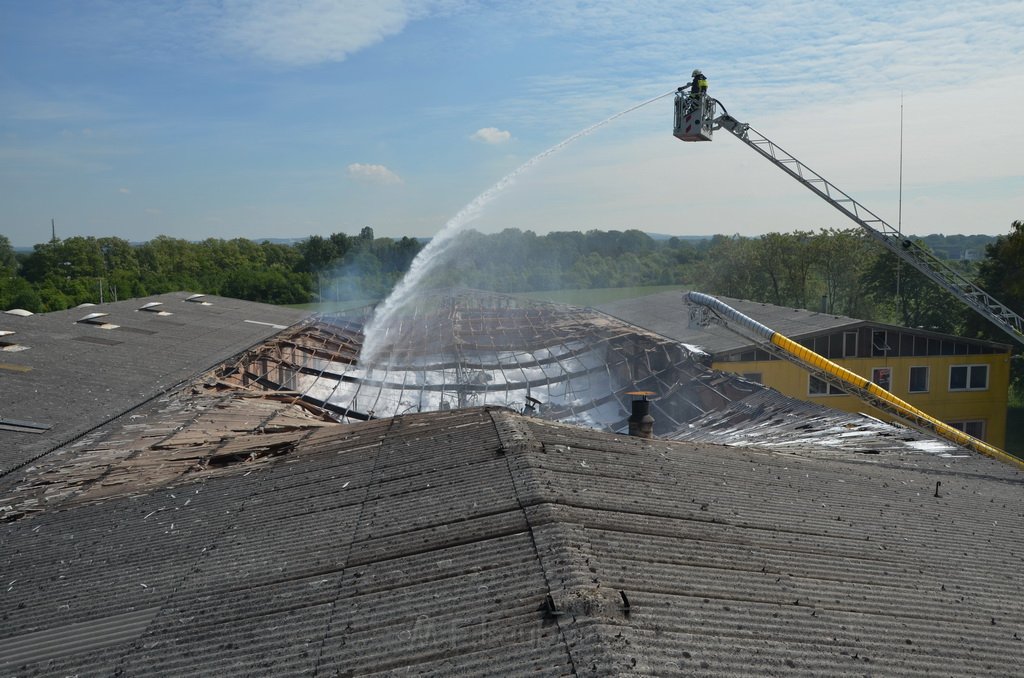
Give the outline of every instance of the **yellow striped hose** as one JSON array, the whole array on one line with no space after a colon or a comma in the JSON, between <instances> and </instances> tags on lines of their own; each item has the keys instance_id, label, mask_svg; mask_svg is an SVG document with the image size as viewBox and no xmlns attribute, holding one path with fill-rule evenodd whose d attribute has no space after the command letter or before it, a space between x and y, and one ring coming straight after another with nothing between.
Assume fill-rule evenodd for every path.
<instances>
[{"instance_id":1,"label":"yellow striped hose","mask_svg":"<svg viewBox=\"0 0 1024 678\"><path fill-rule=\"evenodd\" d=\"M875 406L908 422L916 428L929 428L941 437L995 459L1023 468L1024 461L948 425L918 409L865 378L844 368L745 315L712 296L697 292L688 292L685 299L691 303L706 307L725 319L730 320L770 342L805 366L834 376L858 390L866 392L884 403L884 407Z\"/></svg>"}]
</instances>

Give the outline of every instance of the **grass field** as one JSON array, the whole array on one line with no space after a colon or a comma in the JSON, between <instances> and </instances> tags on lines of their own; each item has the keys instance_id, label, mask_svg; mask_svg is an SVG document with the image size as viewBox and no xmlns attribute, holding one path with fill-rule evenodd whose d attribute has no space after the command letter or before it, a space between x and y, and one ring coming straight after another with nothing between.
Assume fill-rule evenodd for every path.
<instances>
[{"instance_id":1,"label":"grass field","mask_svg":"<svg viewBox=\"0 0 1024 678\"><path fill-rule=\"evenodd\" d=\"M363 299L365 300L358 300L327 302L310 303L304 304L294 304L288 305L288 307L298 309L311 311L317 313L327 313L340 312L362 307L375 303L380 300Z\"/></svg>"}]
</instances>

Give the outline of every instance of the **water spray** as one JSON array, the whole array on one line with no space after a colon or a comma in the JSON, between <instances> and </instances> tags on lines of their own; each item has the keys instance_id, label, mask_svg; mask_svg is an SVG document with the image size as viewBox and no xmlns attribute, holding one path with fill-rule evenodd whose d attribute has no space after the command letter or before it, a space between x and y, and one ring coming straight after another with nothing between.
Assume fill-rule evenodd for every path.
<instances>
[{"instance_id":1,"label":"water spray","mask_svg":"<svg viewBox=\"0 0 1024 678\"><path fill-rule=\"evenodd\" d=\"M441 256L456 234L465 226L478 217L483 208L499 194L512 184L518 176L545 158L557 152L566 146L624 115L675 93L670 91L632 106L576 133L530 159L472 200L449 221L414 258L409 270L389 295L377 308L364 329L364 341L360 355L360 362L369 370L378 359L385 345L388 332L398 313L413 297L412 293L422 281L442 260Z\"/></svg>"}]
</instances>

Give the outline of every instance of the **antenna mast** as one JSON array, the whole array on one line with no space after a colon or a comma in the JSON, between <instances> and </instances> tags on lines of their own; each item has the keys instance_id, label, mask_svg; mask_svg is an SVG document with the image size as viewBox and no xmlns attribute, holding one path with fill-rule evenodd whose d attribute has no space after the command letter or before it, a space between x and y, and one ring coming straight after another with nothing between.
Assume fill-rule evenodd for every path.
<instances>
[{"instance_id":1,"label":"antenna mast","mask_svg":"<svg viewBox=\"0 0 1024 678\"><path fill-rule=\"evenodd\" d=\"M899 163L898 215L897 228L897 234L902 237L901 227L902 215L902 198L903 176L903 133L904 129L903 122L903 93L901 90L900 121L900 140ZM901 293L901 270L902 260L897 257L896 286L896 298L902 312Z\"/></svg>"}]
</instances>

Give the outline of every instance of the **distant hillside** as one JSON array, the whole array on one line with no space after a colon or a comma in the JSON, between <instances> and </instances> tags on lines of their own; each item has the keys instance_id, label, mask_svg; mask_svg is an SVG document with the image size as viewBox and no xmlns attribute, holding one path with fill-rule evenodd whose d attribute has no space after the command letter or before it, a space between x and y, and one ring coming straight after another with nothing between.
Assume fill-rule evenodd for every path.
<instances>
[{"instance_id":1,"label":"distant hillside","mask_svg":"<svg viewBox=\"0 0 1024 678\"><path fill-rule=\"evenodd\" d=\"M648 236L654 240L660 241L675 238L686 241L698 241L709 240L714 236L710 235L672 235L656 233L647 233Z\"/></svg>"},{"instance_id":2,"label":"distant hillside","mask_svg":"<svg viewBox=\"0 0 1024 678\"><path fill-rule=\"evenodd\" d=\"M985 247L996 240L996 236L984 235L953 235L931 234L920 239L939 257L951 260L959 260L974 261L983 259L985 255Z\"/></svg>"}]
</instances>

